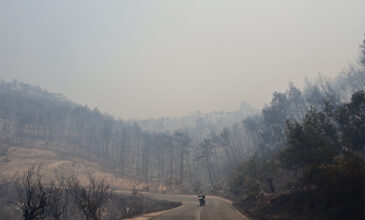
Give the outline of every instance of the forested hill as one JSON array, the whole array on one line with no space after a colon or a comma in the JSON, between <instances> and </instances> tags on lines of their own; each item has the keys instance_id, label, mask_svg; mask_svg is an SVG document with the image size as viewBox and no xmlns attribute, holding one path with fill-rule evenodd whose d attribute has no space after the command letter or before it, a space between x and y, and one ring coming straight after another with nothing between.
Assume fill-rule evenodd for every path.
<instances>
[{"instance_id":1,"label":"forested hill","mask_svg":"<svg viewBox=\"0 0 365 220\"><path fill-rule=\"evenodd\" d=\"M10 82L0 81L0 139L3 155L8 148L14 146L20 146L29 148L34 147L53 150L60 152L66 152L106 164L114 170L119 175L146 182L155 180L164 183L172 189L178 184L187 191L191 191L203 183L208 183L208 176L198 174L206 169L201 166L202 160L196 160L203 157L206 152L199 147L200 141L208 135L218 133L215 139L216 143L222 143L234 133L230 133L228 127L223 131L223 126L232 126L236 123L236 133L241 126L240 121L245 117L255 112L253 108L246 104L242 104L241 109L232 113L224 112L190 116L171 120L165 125L172 126L168 129L164 128L151 129L152 125L157 127L159 121L164 119L137 121L129 121L117 120L108 114L103 114L97 109L93 109L73 103L60 94L50 93L37 87L14 80ZM244 148L238 143L236 152L243 152ZM179 127L184 119L189 126ZM216 159L221 159L219 150ZM232 150L225 155L235 154ZM208 184L202 184L209 188Z\"/></svg>"},{"instance_id":2,"label":"forested hill","mask_svg":"<svg viewBox=\"0 0 365 220\"><path fill-rule=\"evenodd\" d=\"M97 109L91 109L86 106L82 106L74 103L68 100L62 95L50 93L37 87L22 83L15 80L11 82L0 81L0 140L2 145L46 148L64 152L70 152L89 157L89 159L97 158L114 167L116 171L123 175L128 175L134 178L140 177L142 174L149 175L145 157L147 145L151 148L149 140L153 137L161 137L161 142L167 135L157 134L153 135L148 132L145 132L135 123L114 119L111 115L103 114Z\"/></svg>"},{"instance_id":3,"label":"forested hill","mask_svg":"<svg viewBox=\"0 0 365 220\"><path fill-rule=\"evenodd\" d=\"M107 161L111 160L110 165L115 161L121 164L120 168L124 171L124 157L120 149L121 142L132 142L138 136L142 136L142 132L138 125L125 122L121 120L116 120L109 115L100 113L97 109L92 110L87 107L76 104L66 99L63 95L51 93L34 86L16 81L9 82L0 81L0 138L2 146L18 146L44 148L65 152L71 152L82 157L86 155L91 158L98 158Z\"/></svg>"},{"instance_id":4,"label":"forested hill","mask_svg":"<svg viewBox=\"0 0 365 220\"><path fill-rule=\"evenodd\" d=\"M361 51L359 65L353 65L331 80L320 76L315 82L308 82L304 90L299 90L292 86L284 93L275 93L271 103L264 108L259 116L245 119L243 123L252 137L251 142L254 146L255 152L252 156L243 160L233 173L229 182L229 187L231 194L236 200L236 206L254 219L270 220L275 219L356 219L360 220L365 219L365 91L365 39Z\"/></svg>"},{"instance_id":5,"label":"forested hill","mask_svg":"<svg viewBox=\"0 0 365 220\"><path fill-rule=\"evenodd\" d=\"M359 65L354 65L340 73L337 77L329 79L320 75L315 81L307 81L303 89L290 83L288 89L283 92L274 92L272 99L258 114L252 115L255 111L251 108L246 108L248 112L238 110L237 112L217 114L199 114L175 120L162 119L139 121L128 121L118 120L97 110L76 104L57 94L53 94L33 86L15 81L11 82L0 81L0 133L1 155L5 155L9 147L18 146L29 148L35 147L54 151L70 153L105 165L118 175L146 183L158 182L164 190L192 193L201 190L217 193L227 193L236 192L235 178L237 170L249 178L252 173L245 173L246 165L258 175L246 182L239 182L247 191L238 191L241 196L259 189L266 193L288 191L288 183L291 179L291 175L276 175L277 170L283 171L276 155L286 148L287 142L288 122L303 123L311 110L324 111L329 107L337 109L351 101L351 96L357 92L365 89L365 50L361 52ZM255 183L252 189L244 184ZM186 120L186 126L180 125ZM250 167L254 163L255 170Z\"/></svg>"}]
</instances>

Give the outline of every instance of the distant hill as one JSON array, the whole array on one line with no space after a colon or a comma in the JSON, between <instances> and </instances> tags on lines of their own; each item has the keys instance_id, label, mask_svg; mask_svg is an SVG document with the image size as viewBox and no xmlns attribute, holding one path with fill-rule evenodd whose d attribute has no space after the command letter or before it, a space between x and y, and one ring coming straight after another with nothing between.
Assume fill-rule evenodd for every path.
<instances>
[{"instance_id":1,"label":"distant hill","mask_svg":"<svg viewBox=\"0 0 365 220\"><path fill-rule=\"evenodd\" d=\"M153 132L169 132L180 129L190 130L192 134L199 134L196 136L206 136L212 133L218 133L226 127L230 127L235 124L243 121L246 117L258 114L259 110L254 108L249 103L242 102L239 108L235 111L230 112L228 111L217 111L206 113L202 113L198 111L194 112L189 115L180 117L165 117L154 119L153 118L136 121L142 129L147 130Z\"/></svg>"}]
</instances>

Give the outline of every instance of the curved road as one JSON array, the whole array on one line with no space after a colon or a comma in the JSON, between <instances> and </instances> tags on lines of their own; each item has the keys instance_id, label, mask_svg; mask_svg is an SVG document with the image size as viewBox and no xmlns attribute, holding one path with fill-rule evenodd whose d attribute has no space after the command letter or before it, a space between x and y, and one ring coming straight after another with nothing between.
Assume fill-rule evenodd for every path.
<instances>
[{"instance_id":1,"label":"curved road","mask_svg":"<svg viewBox=\"0 0 365 220\"><path fill-rule=\"evenodd\" d=\"M176 208L162 212L160 215L150 218L152 220L250 220L244 216L240 213L232 206L231 201L224 199L220 197L212 196L207 195L206 200L206 205L201 207L200 208L197 196L189 195L182 195L160 194L148 194L152 197L156 199L174 201L180 202L183 204Z\"/></svg>"}]
</instances>

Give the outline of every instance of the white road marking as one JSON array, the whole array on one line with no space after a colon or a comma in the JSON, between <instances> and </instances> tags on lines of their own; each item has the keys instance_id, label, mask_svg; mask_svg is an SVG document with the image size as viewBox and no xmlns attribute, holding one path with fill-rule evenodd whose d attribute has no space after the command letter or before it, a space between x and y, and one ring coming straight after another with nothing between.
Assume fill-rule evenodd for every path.
<instances>
[{"instance_id":1,"label":"white road marking","mask_svg":"<svg viewBox=\"0 0 365 220\"><path fill-rule=\"evenodd\" d=\"M195 215L195 220L200 220L200 214L202 207L199 207L196 211L194 217Z\"/></svg>"}]
</instances>

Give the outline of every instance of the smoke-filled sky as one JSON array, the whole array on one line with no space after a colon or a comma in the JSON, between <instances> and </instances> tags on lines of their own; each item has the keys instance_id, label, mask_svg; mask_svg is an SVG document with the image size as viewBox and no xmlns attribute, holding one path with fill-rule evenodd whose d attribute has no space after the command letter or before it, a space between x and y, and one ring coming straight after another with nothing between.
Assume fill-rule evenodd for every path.
<instances>
[{"instance_id":1,"label":"smoke-filled sky","mask_svg":"<svg viewBox=\"0 0 365 220\"><path fill-rule=\"evenodd\" d=\"M330 77L338 74L351 63L356 63L365 28L365 0L359 0L219 0L116 0L112 1L76 0L42 0L23 1L17 0L0 0L0 78L8 81L13 79L39 86L52 92L62 93L71 100L92 108L96 106L101 110L123 119L168 116L181 116L197 110L204 112L219 110L236 110L241 102L245 101L259 108L269 102L274 91L284 91L290 81L301 87L305 78L313 79L320 73Z\"/></svg>"}]
</instances>

